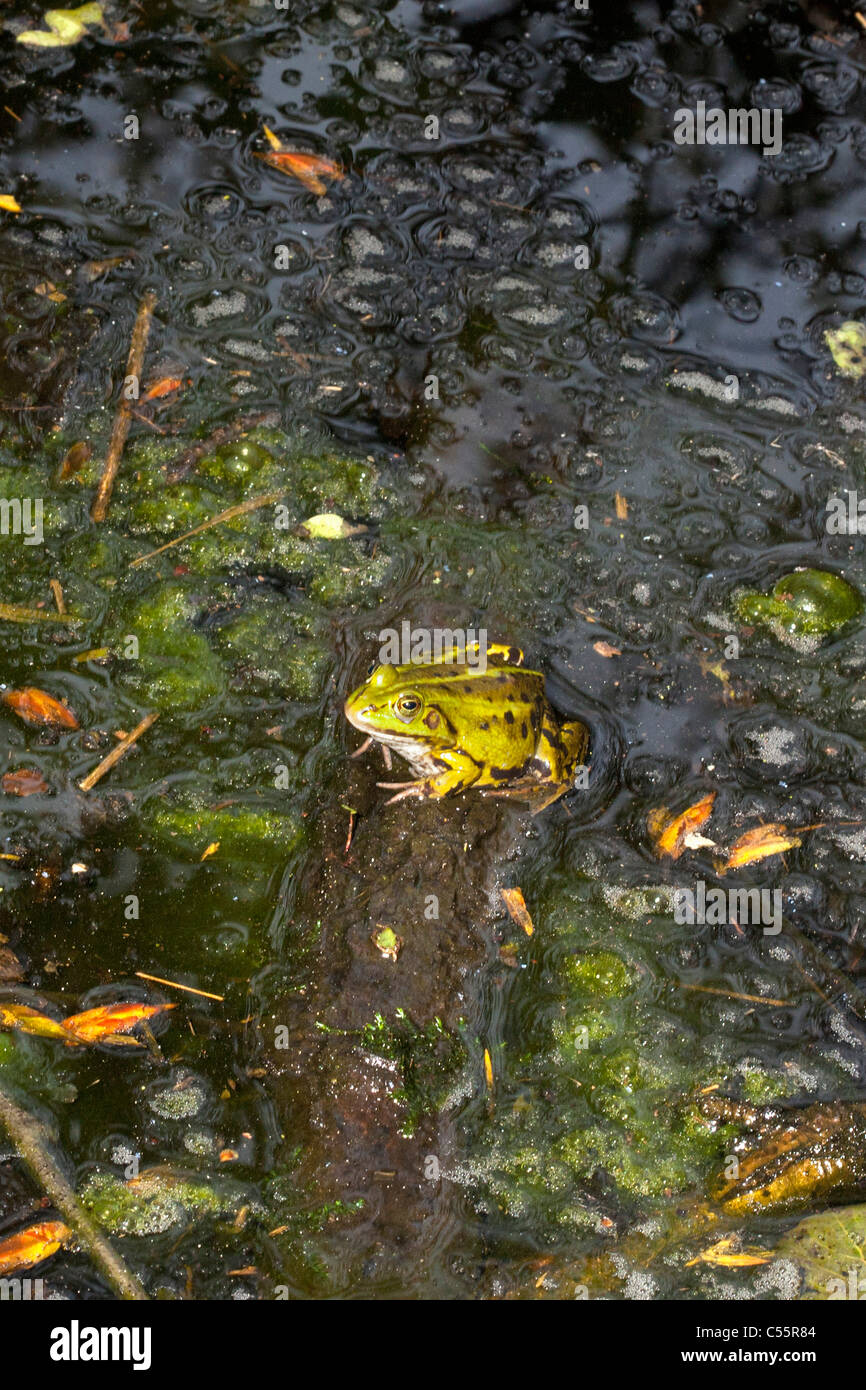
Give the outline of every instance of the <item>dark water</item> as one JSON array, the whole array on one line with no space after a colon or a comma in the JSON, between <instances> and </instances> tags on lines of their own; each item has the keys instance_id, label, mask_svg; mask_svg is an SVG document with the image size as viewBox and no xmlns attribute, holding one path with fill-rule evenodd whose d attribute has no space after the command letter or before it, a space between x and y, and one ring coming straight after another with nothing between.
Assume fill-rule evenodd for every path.
<instances>
[{"instance_id":1,"label":"dark water","mask_svg":"<svg viewBox=\"0 0 866 1390\"><path fill-rule=\"evenodd\" d=\"M45 498L45 545L3 535L3 603L52 604L47 579L59 578L80 628L3 623L5 685L37 685L70 702L83 729L56 737L2 714L7 767L38 767L48 792L4 803L1 931L22 967L2 995L65 1015L119 997L178 1004L157 1026L163 1058L0 1035L9 1082L51 1125L77 1187L130 1161L193 1175L221 1197L218 1213L179 1208L116 1240L151 1289L194 1298L299 1296L572 1297L577 1286L608 1297L792 1297L800 1276L773 1253L784 1232L827 1195L735 1222L737 1237L770 1253L758 1270L688 1265L702 1241L669 1228L674 1210L704 1197L736 1135L701 1120L693 1099L707 1087L745 1103L856 1103L866 1098L860 994L864 888L863 621L797 649L735 621L730 596L742 584L764 590L799 565L835 571L866 595L861 541L826 532L827 498L862 484L866 419L862 383L839 374L823 336L866 303L865 32L846 6L750 5L405 4L144 5L65 50L24 48L14 35L40 16L4 10L0 185L22 208L0 216L2 496ZM417 626L474 626L525 648L558 709L593 729L591 788L536 818L474 797L383 808L376 754L354 765L341 702L364 675L380 629L407 619ZM735 880L782 894L783 930L674 923L671 889L717 878L712 847L660 863L646 827L652 807L684 808L714 790L709 836L721 848L761 822L820 827ZM189 385L135 421L107 525L88 521L138 304L147 289L157 296L144 381L177 375ZM358 540L303 541L258 511L130 571L130 561L231 506L283 487L293 522L332 511L369 527ZM783 150L674 143L675 111L696 104L782 110ZM344 174L319 195L263 163L266 125L289 147L337 160ZM32 1218L33 1191L13 1159L0 1168L0 1235ZM93 794L75 784L150 709L160 720ZM85 1256L58 1254L44 1273L58 1293L107 1296ZM251 442L176 468L190 440L265 416ZM530 941L504 917L498 888L520 884L537 928ZM95 457L71 483L56 480L66 447L87 438ZM404 940L397 963L384 961L369 939L385 923ZM212 1001L141 980L138 970L223 996ZM671 1242L653 1262L634 1254L641 1234Z\"/></svg>"}]
</instances>

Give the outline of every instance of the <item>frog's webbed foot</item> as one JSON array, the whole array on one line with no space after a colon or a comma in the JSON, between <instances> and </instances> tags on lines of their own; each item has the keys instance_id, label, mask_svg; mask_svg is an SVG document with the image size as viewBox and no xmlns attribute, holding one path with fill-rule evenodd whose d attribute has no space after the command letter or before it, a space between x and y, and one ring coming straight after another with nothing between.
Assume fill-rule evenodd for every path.
<instances>
[{"instance_id":1,"label":"frog's webbed foot","mask_svg":"<svg viewBox=\"0 0 866 1390\"><path fill-rule=\"evenodd\" d=\"M390 790L395 790L396 794L386 800L385 805L389 805L407 798L421 798L430 793L426 791L428 784L424 779L412 781L395 783L389 782L377 782L377 787Z\"/></svg>"},{"instance_id":2,"label":"frog's webbed foot","mask_svg":"<svg viewBox=\"0 0 866 1390\"><path fill-rule=\"evenodd\" d=\"M538 814L570 790L571 783L561 783L539 782L533 779L521 779L501 788L481 789L483 795L507 799L522 800L530 804L532 816Z\"/></svg>"}]
</instances>

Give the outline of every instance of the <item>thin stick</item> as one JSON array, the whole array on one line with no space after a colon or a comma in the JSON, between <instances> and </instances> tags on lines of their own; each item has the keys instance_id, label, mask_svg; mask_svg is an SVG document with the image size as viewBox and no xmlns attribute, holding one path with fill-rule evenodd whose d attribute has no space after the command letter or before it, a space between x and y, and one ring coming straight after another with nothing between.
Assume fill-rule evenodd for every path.
<instances>
[{"instance_id":1,"label":"thin stick","mask_svg":"<svg viewBox=\"0 0 866 1390\"><path fill-rule=\"evenodd\" d=\"M137 977L171 987L203 997L222 1002L224 1001L224 996L197 989L193 987L187 986L178 982L151 975L140 971L135 972Z\"/></svg>"},{"instance_id":2,"label":"thin stick","mask_svg":"<svg viewBox=\"0 0 866 1390\"><path fill-rule=\"evenodd\" d=\"M91 519L96 522L102 522L106 518L121 457L131 424L133 411L130 403L124 396L118 406L114 421L110 442L98 488L91 509ZM140 381L156 298L152 292L147 292L140 303L132 335L126 369L126 378L134 377Z\"/></svg>"},{"instance_id":3,"label":"thin stick","mask_svg":"<svg viewBox=\"0 0 866 1390\"><path fill-rule=\"evenodd\" d=\"M78 624L84 620L71 617L67 614L56 613L50 610L45 610L19 605L0 603L0 620L22 623L37 621L72 623Z\"/></svg>"},{"instance_id":4,"label":"thin stick","mask_svg":"<svg viewBox=\"0 0 866 1390\"><path fill-rule=\"evenodd\" d=\"M61 582L56 579L51 579L49 583L56 605L58 614L62 616L66 616L66 605Z\"/></svg>"},{"instance_id":5,"label":"thin stick","mask_svg":"<svg viewBox=\"0 0 866 1390\"><path fill-rule=\"evenodd\" d=\"M133 731L125 736L106 756L79 784L81 790L88 791L120 760L141 735L149 729L158 717L158 712L153 712L143 718Z\"/></svg>"},{"instance_id":6,"label":"thin stick","mask_svg":"<svg viewBox=\"0 0 866 1390\"><path fill-rule=\"evenodd\" d=\"M227 509L187 532L173 539L154 550L130 562L130 568L136 567L190 538L218 524L255 510L276 501L288 491L287 487L277 491L261 495Z\"/></svg>"},{"instance_id":7,"label":"thin stick","mask_svg":"<svg viewBox=\"0 0 866 1390\"><path fill-rule=\"evenodd\" d=\"M41 1123L21 1108L0 1083L0 1119L13 1144L35 1180L44 1190L113 1290L116 1297L126 1300L148 1301L148 1295L138 1279L108 1241L82 1206L47 1146L48 1137Z\"/></svg>"},{"instance_id":8,"label":"thin stick","mask_svg":"<svg viewBox=\"0 0 866 1390\"><path fill-rule=\"evenodd\" d=\"M761 1004L777 1007L791 1007L789 1001L729 991L717 988L678 982L681 989L705 993L720 996L724 998Z\"/></svg>"}]
</instances>

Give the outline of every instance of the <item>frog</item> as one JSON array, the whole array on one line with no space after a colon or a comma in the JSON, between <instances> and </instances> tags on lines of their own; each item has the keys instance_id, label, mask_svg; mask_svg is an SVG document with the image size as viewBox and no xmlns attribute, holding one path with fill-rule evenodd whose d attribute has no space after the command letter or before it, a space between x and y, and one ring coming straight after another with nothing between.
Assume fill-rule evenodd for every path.
<instances>
[{"instance_id":1,"label":"frog","mask_svg":"<svg viewBox=\"0 0 866 1390\"><path fill-rule=\"evenodd\" d=\"M375 743L382 744L388 768L392 749L408 763L415 776L410 782L377 782L378 787L394 792L385 805L411 798L440 798L472 788L487 796L508 797L529 802L535 815L573 788L577 768L583 764L589 747L589 729L580 721L559 722L546 698L543 673L525 668L521 649L498 644L485 647L485 663L472 659L473 643L462 650L443 653L440 660L403 665L371 662L366 679L344 702L346 720L368 737L352 756L359 756Z\"/></svg>"}]
</instances>

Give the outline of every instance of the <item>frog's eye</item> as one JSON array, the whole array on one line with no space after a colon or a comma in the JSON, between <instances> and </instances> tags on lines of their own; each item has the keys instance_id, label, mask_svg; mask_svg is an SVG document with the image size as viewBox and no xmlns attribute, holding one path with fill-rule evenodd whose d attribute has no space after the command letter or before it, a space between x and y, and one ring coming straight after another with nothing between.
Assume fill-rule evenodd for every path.
<instances>
[{"instance_id":1,"label":"frog's eye","mask_svg":"<svg viewBox=\"0 0 866 1390\"><path fill-rule=\"evenodd\" d=\"M395 704L395 710L398 716L408 722L420 710L422 703L419 697L413 694L407 694L399 697Z\"/></svg>"}]
</instances>

